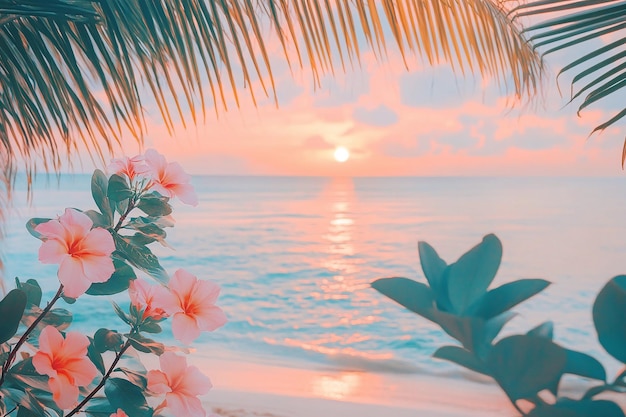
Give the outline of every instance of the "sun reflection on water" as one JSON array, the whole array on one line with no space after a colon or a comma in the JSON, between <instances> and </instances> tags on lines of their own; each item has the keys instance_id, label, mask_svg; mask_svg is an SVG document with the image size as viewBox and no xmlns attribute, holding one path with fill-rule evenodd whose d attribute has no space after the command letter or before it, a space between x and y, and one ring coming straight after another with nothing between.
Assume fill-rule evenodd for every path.
<instances>
[{"instance_id":1,"label":"sun reflection on water","mask_svg":"<svg viewBox=\"0 0 626 417\"><path fill-rule=\"evenodd\" d=\"M312 380L312 388L313 394L325 398L337 400L341 400L352 395L357 390L361 384L361 377L359 373L342 373L338 375L321 375Z\"/></svg>"}]
</instances>

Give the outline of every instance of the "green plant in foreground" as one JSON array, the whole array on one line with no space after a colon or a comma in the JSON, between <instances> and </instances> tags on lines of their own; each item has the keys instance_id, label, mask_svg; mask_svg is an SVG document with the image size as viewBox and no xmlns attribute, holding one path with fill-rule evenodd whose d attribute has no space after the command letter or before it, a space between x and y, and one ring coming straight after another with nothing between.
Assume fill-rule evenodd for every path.
<instances>
[{"instance_id":1,"label":"green plant in foreground","mask_svg":"<svg viewBox=\"0 0 626 417\"><path fill-rule=\"evenodd\" d=\"M614 401L596 398L604 392L626 393L626 367L613 382L608 383L603 365L593 357L561 346L553 341L553 324L549 320L524 334L509 336L493 342L504 326L515 314L510 309L545 289L550 283L541 279L520 279L489 290L501 262L502 248L500 240L490 233L477 245L449 266L428 243L422 242L418 244L421 266L429 285L402 277L383 278L373 281L372 287L408 309L437 324L463 346L442 346L434 353L434 357L450 361L476 372L492 377L503 390L521 415L533 417L625 417L624 413ZM626 276L618 276L609 281L596 298L593 309L594 324L601 344L607 352L620 361L626 364ZM559 384L564 374L572 374L603 382L592 387L578 400L559 396Z\"/></svg>"}]
</instances>

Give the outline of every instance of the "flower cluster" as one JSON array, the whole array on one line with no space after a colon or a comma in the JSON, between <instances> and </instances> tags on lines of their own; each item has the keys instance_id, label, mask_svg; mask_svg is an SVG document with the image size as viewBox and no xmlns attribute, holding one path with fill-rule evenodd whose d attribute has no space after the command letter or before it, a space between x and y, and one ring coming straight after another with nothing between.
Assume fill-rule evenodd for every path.
<instances>
[{"instance_id":1,"label":"flower cluster","mask_svg":"<svg viewBox=\"0 0 626 417\"><path fill-rule=\"evenodd\" d=\"M170 318L173 337L188 346L204 331L213 331L225 324L226 316L216 304L220 289L216 283L200 279L184 269L179 269L170 277L148 245L156 242L165 245L165 228L174 226L170 199L175 198L194 206L198 202L189 177L178 163L168 163L164 156L151 149L142 155L113 160L108 167L109 177L97 169L92 176L91 191L98 210L80 210L68 207L57 219L31 219L26 225L30 233L42 241L38 258L44 264L58 264L59 289L45 307L40 307L42 292L36 280L21 282L0 301L0 312L7 313L7 319L0 322L0 415L38 416L53 413L67 417L82 411L90 416L159 416L165 413L194 417L207 415L198 396L206 393L211 387L210 381L198 368L188 365L181 349L158 342L146 336L162 332L161 323ZM96 296L117 294L128 291L129 305L127 311L113 302L113 311L130 327L124 334L102 327L90 337L75 331L66 331L71 321L70 311L53 307L61 298L70 304L85 294ZM123 365L125 361L135 364L139 353L159 355L160 370L136 369ZM137 272L156 281L150 283Z\"/></svg>"}]
</instances>

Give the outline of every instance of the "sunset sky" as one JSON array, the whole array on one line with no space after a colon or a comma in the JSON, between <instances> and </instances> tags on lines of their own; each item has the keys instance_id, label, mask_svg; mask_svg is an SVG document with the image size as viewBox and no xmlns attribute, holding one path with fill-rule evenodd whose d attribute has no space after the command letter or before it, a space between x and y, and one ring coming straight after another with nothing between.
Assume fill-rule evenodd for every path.
<instances>
[{"instance_id":1,"label":"sunset sky","mask_svg":"<svg viewBox=\"0 0 626 417\"><path fill-rule=\"evenodd\" d=\"M422 64L418 58L409 58L409 72L405 69L400 54L391 48L387 62L378 62L370 51L362 55L362 66L342 72L338 66L335 77L324 76L320 87L314 88L311 72L295 67L292 75L282 58L278 42L270 42L279 107L270 99L261 99L256 109L244 88L240 89L241 109L233 108L217 117L211 108L205 121L184 128L179 124L173 137L168 135L165 127L159 119L156 107L147 106L149 127L145 146L155 148L172 160L180 161L191 174L247 175L339 175L344 176L539 175L611 176L623 174L620 163L625 128L619 126L589 137L592 128L609 118L621 106L616 98L586 110L577 118L575 105L565 106L571 75L560 79L562 97L555 83L556 71L572 59L571 55L549 56L543 100L540 96L529 104L517 103L493 81L472 77L455 76L447 64L432 67ZM350 149L350 159L342 164L334 160L333 153L337 145ZM128 155L137 152L136 146L130 139L123 149ZM85 164L84 171L89 172L91 165Z\"/></svg>"}]
</instances>

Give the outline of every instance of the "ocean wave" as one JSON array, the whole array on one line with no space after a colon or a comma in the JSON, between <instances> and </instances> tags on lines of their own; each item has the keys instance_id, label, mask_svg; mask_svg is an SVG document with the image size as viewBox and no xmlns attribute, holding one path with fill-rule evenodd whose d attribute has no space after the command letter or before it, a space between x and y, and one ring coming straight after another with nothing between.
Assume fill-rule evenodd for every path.
<instances>
[{"instance_id":1,"label":"ocean wave","mask_svg":"<svg viewBox=\"0 0 626 417\"><path fill-rule=\"evenodd\" d=\"M424 370L411 362L395 357L393 353L389 352L370 352L360 351L350 347L342 348L334 348L312 344L288 338L280 341L270 338L264 338L264 343L270 346L278 353L287 354L291 356L299 356L327 367L343 371L364 371L385 373L406 374L419 373Z\"/></svg>"}]
</instances>

